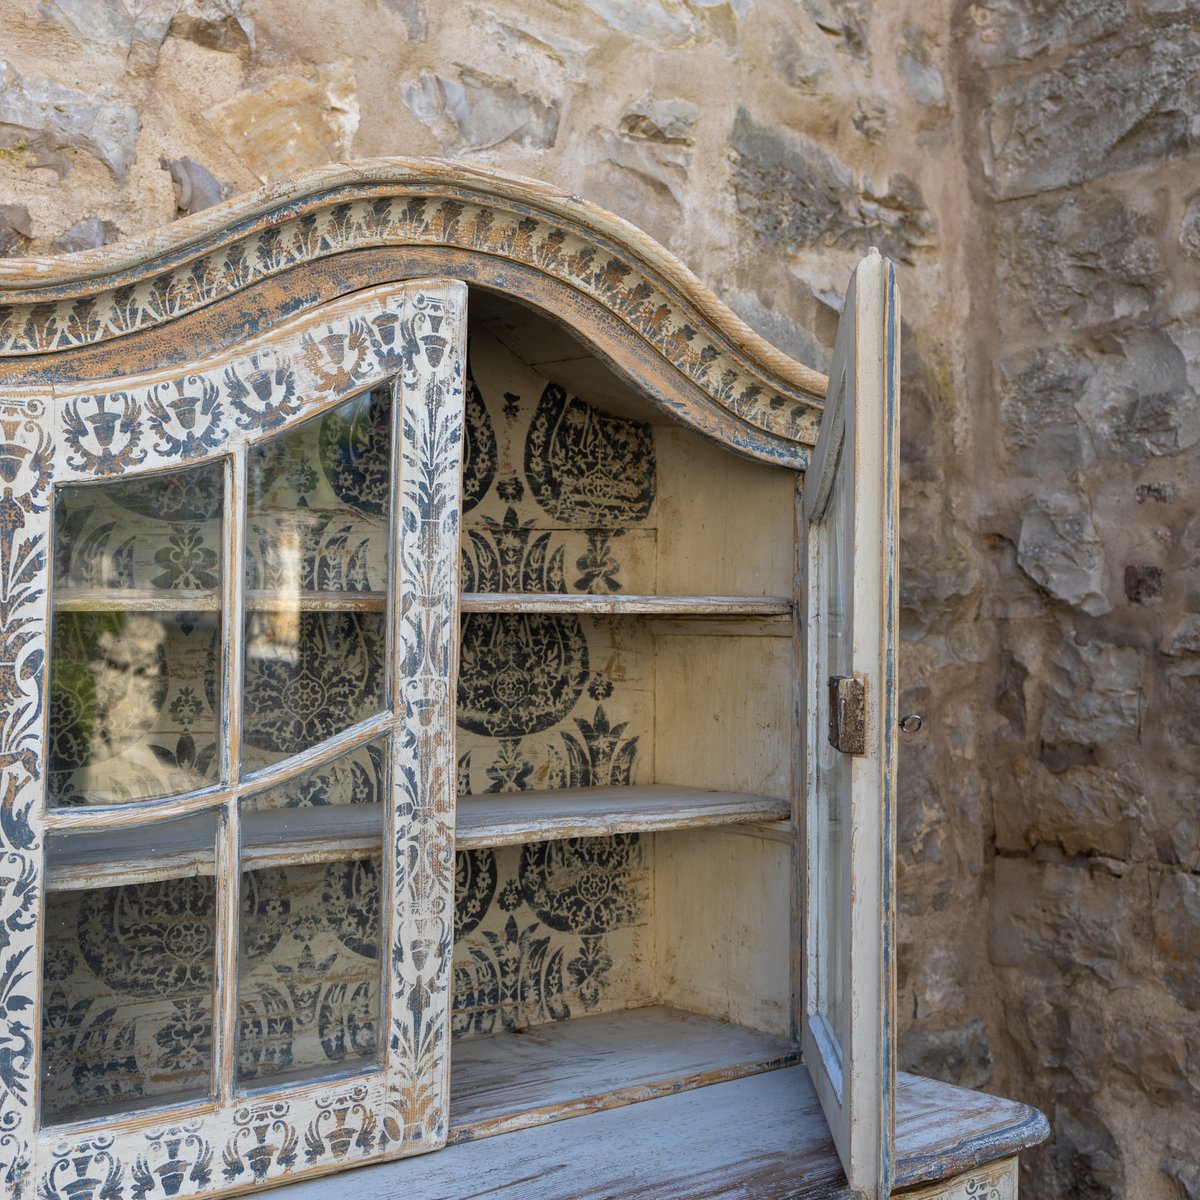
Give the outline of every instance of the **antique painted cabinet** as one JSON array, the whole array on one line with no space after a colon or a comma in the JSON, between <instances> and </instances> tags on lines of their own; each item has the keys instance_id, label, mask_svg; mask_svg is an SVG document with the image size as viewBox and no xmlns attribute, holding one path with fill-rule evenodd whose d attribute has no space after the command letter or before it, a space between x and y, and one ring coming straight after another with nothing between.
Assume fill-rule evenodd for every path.
<instances>
[{"instance_id":1,"label":"antique painted cabinet","mask_svg":"<svg viewBox=\"0 0 1200 1200\"><path fill-rule=\"evenodd\" d=\"M447 163L394 160L331 168L214 208L145 239L65 259L0 262L0 1173L5 1195L37 1200L158 1200L280 1187L305 1200L338 1193L326 1175L353 1167L363 1195L424 1197L1015 1196L1015 1155L1045 1136L1044 1118L1026 1107L895 1072L892 1019L896 585L898 304L892 267L872 251L851 279L829 379L759 340L666 252L614 217L539 185Z\"/></svg>"}]
</instances>

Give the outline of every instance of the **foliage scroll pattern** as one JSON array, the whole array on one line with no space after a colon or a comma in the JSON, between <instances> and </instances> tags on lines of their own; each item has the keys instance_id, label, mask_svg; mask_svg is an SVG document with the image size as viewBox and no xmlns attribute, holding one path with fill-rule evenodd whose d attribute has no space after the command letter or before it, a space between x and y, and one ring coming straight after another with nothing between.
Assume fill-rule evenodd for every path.
<instances>
[{"instance_id":1,"label":"foliage scroll pattern","mask_svg":"<svg viewBox=\"0 0 1200 1200\"><path fill-rule=\"evenodd\" d=\"M470 194L383 195L355 199L350 192L314 197L271 216L271 226L209 239L208 248L186 261L146 265L157 272L87 296L0 305L0 358L88 345L171 320L301 264L354 249L388 245L448 247L527 265L585 294L620 319L717 403L762 431L812 444L820 414L819 403L758 373L716 333L700 313L632 252L591 230L514 203L509 207L472 198ZM167 425L175 396L167 393L161 399ZM120 409L108 415L123 420Z\"/></svg>"},{"instance_id":2,"label":"foliage scroll pattern","mask_svg":"<svg viewBox=\"0 0 1200 1200\"><path fill-rule=\"evenodd\" d=\"M221 358L189 364L186 375L119 381L102 393L74 387L54 397L12 392L0 402L0 867L0 1192L26 1200L148 1200L209 1195L435 1145L445 1138L449 971L453 924L452 821L454 765L445 731L452 725L450 674L457 620L457 553L464 372L462 285L427 283L376 288L297 319ZM37 925L42 879L44 765L40 757L48 615L48 535L52 474L67 482L140 473L144 469L212 458L287 422L325 409L386 377L399 377L404 439L399 504L398 590L406 599L396 618L399 733L392 740L396 814L390 954L394 992L387 998L388 1042L385 1072L290 1088L215 1111L201 1107L92 1132L37 1128L34 1099L39 1066L36 1041Z\"/></svg>"}]
</instances>

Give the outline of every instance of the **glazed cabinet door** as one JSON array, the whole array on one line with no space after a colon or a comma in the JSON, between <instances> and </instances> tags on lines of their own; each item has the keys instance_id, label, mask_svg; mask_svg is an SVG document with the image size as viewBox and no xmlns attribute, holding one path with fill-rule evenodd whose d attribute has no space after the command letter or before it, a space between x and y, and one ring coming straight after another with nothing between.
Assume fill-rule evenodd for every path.
<instances>
[{"instance_id":1,"label":"glazed cabinet door","mask_svg":"<svg viewBox=\"0 0 1200 1200\"><path fill-rule=\"evenodd\" d=\"M46 385L0 396L3 537L0 541L0 640L4 645L0 889L0 1193L44 1200L147 1200L220 1194L438 1147L447 1135L450 958L453 932L453 726L466 288L452 281L424 280L358 291L209 356L168 367L190 348L170 345L168 327L151 355L129 346L138 372L88 381L46 365Z\"/></svg>"},{"instance_id":2,"label":"glazed cabinet door","mask_svg":"<svg viewBox=\"0 0 1200 1200\"><path fill-rule=\"evenodd\" d=\"M802 1037L804 1055L855 1195L873 1198L889 1195L894 1071L892 1056L892 961L893 797L895 785L897 581L898 303L892 264L873 251L856 268L841 317L819 437L803 491L801 562L803 674L800 702L804 749L804 808L803 867L805 907Z\"/></svg>"}]
</instances>

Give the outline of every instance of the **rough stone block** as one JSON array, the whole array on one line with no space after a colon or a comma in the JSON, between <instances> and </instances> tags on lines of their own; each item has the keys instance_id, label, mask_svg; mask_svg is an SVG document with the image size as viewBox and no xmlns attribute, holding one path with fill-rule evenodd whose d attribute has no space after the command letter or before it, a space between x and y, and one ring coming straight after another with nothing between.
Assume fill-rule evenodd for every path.
<instances>
[{"instance_id":1,"label":"rough stone block","mask_svg":"<svg viewBox=\"0 0 1200 1200\"><path fill-rule=\"evenodd\" d=\"M119 230L111 222L103 221L98 216L91 216L74 224L56 239L53 244L56 252L71 253L98 248L119 238Z\"/></svg>"},{"instance_id":2,"label":"rough stone block","mask_svg":"<svg viewBox=\"0 0 1200 1200\"><path fill-rule=\"evenodd\" d=\"M1123 1200L1127 1196L1124 1159L1120 1146L1110 1129L1093 1107L1080 1106L1072 1108L1064 1104L1056 1106L1051 1121L1054 1139L1049 1153L1056 1179L1046 1181L1051 1195L1086 1197L1090 1200Z\"/></svg>"},{"instance_id":3,"label":"rough stone block","mask_svg":"<svg viewBox=\"0 0 1200 1200\"><path fill-rule=\"evenodd\" d=\"M34 165L52 168L62 178L70 171L71 161L67 151L81 150L101 160L122 184L135 157L140 118L132 106L68 87L47 78L22 74L9 63L0 60L0 148L30 151Z\"/></svg>"},{"instance_id":4,"label":"rough stone block","mask_svg":"<svg viewBox=\"0 0 1200 1200\"><path fill-rule=\"evenodd\" d=\"M750 0L583 0L584 4L613 30L642 42L667 50L687 48L717 38L732 49L736 48L742 19L750 9Z\"/></svg>"},{"instance_id":5,"label":"rough stone block","mask_svg":"<svg viewBox=\"0 0 1200 1200\"><path fill-rule=\"evenodd\" d=\"M16 257L20 252L22 247L34 235L29 211L26 206L13 204L0 204L0 257Z\"/></svg>"},{"instance_id":6,"label":"rough stone block","mask_svg":"<svg viewBox=\"0 0 1200 1200\"><path fill-rule=\"evenodd\" d=\"M790 87L807 94L821 94L828 88L829 64L826 59L796 37L790 29L778 29L773 35L770 46L771 65L780 78Z\"/></svg>"},{"instance_id":7,"label":"rough stone block","mask_svg":"<svg viewBox=\"0 0 1200 1200\"><path fill-rule=\"evenodd\" d=\"M942 73L932 58L928 43L922 30L914 28L907 28L896 50L897 65L908 91L919 104L935 108L946 105L947 95Z\"/></svg>"},{"instance_id":8,"label":"rough stone block","mask_svg":"<svg viewBox=\"0 0 1200 1200\"><path fill-rule=\"evenodd\" d=\"M1078 497L1060 491L1037 499L1023 517L1018 540L1017 563L1026 574L1053 596L1092 615L1110 612L1111 606L1105 594L1105 549L1092 521L1090 512Z\"/></svg>"},{"instance_id":9,"label":"rough stone block","mask_svg":"<svg viewBox=\"0 0 1200 1200\"><path fill-rule=\"evenodd\" d=\"M991 962L1000 967L1016 967L1034 977L1066 977L1090 974L1112 988L1129 982L1136 921L1126 881L1081 864L1001 858L996 861L989 944Z\"/></svg>"},{"instance_id":10,"label":"rough stone block","mask_svg":"<svg viewBox=\"0 0 1200 1200\"><path fill-rule=\"evenodd\" d=\"M1194 68L1200 49L1200 31L1184 23L1159 28L1135 22L1124 44L1091 47L1033 78L1016 80L995 93L985 122L989 152L985 167L997 197L1015 197L1073 185L1117 171L1159 161L1192 150L1197 140L1196 118L1200 111L1200 84Z\"/></svg>"},{"instance_id":11,"label":"rough stone block","mask_svg":"<svg viewBox=\"0 0 1200 1200\"><path fill-rule=\"evenodd\" d=\"M859 61L866 63L869 59L869 25L872 7L871 0L807 0L808 13L819 29L835 41L840 48Z\"/></svg>"},{"instance_id":12,"label":"rough stone block","mask_svg":"<svg viewBox=\"0 0 1200 1200\"><path fill-rule=\"evenodd\" d=\"M1200 398L1189 377L1188 361L1183 348L1168 330L1135 328L1126 333L1105 338L1107 353L1091 355L1093 373L1076 404L1076 413L1090 434L1092 447L1099 457L1140 466L1150 458L1174 455L1200 442Z\"/></svg>"},{"instance_id":13,"label":"rough stone block","mask_svg":"<svg viewBox=\"0 0 1200 1200\"><path fill-rule=\"evenodd\" d=\"M244 12L241 0L131 0L128 4L118 0L45 0L40 6L40 13L77 37L126 52L135 68L154 66L159 49L168 35L190 40L207 48L228 51L255 50L255 34L252 20Z\"/></svg>"},{"instance_id":14,"label":"rough stone block","mask_svg":"<svg viewBox=\"0 0 1200 1200\"><path fill-rule=\"evenodd\" d=\"M1066 477L1084 462L1086 433L1078 419L1075 406L1082 398L1095 369L1080 352L1059 348L1039 349L1019 351L999 359L997 364L1005 445L1013 457L1014 470L1021 475L1043 478Z\"/></svg>"},{"instance_id":15,"label":"rough stone block","mask_svg":"<svg viewBox=\"0 0 1200 1200\"><path fill-rule=\"evenodd\" d=\"M1200 1153L1193 1142L1189 1142L1183 1138L1172 1138L1163 1154L1160 1164L1160 1171L1177 1185L1182 1200L1200 1200Z\"/></svg>"},{"instance_id":16,"label":"rough stone block","mask_svg":"<svg viewBox=\"0 0 1200 1200\"><path fill-rule=\"evenodd\" d=\"M914 182L901 175L892 176L878 194L866 179L859 183L848 166L813 142L782 127L759 124L743 107L737 114L730 138L734 156L733 184L740 214L749 222L762 245L794 250L820 246L866 247L871 243L900 261L912 262L917 251L932 244L932 219Z\"/></svg>"},{"instance_id":17,"label":"rough stone block","mask_svg":"<svg viewBox=\"0 0 1200 1200\"><path fill-rule=\"evenodd\" d=\"M900 559L901 636L909 640L919 640L934 630L943 631L975 609L980 587L978 573L967 549L949 530L930 530L914 529L903 535Z\"/></svg>"},{"instance_id":18,"label":"rough stone block","mask_svg":"<svg viewBox=\"0 0 1200 1200\"><path fill-rule=\"evenodd\" d=\"M1179 236L1179 245L1187 256L1194 259L1200 259L1200 191L1188 197L1180 225Z\"/></svg>"},{"instance_id":19,"label":"rough stone block","mask_svg":"<svg viewBox=\"0 0 1200 1200\"><path fill-rule=\"evenodd\" d=\"M1116 32L1127 22L1129 15L1128 0L981 0L970 7L969 14L970 48L977 61L988 66L1002 65L1014 59L1028 59L1047 51L1082 45L1098 37Z\"/></svg>"},{"instance_id":20,"label":"rough stone block","mask_svg":"<svg viewBox=\"0 0 1200 1200\"><path fill-rule=\"evenodd\" d=\"M1067 855L1102 855L1125 861L1133 854L1141 825L1148 819L1145 775L1138 763L1130 763L1114 769L1093 765L1052 773L1041 763L1025 759L997 774L995 800L996 845L1004 851L1028 851L1040 846L1057 846Z\"/></svg>"},{"instance_id":21,"label":"rough stone block","mask_svg":"<svg viewBox=\"0 0 1200 1200\"><path fill-rule=\"evenodd\" d=\"M1161 1106L1190 1102L1200 1097L1200 1030L1154 1022L1121 1020L1112 1024L1109 1060L1119 1074Z\"/></svg>"},{"instance_id":22,"label":"rough stone block","mask_svg":"<svg viewBox=\"0 0 1200 1200\"><path fill-rule=\"evenodd\" d=\"M999 206L997 216L998 256L998 309L1004 328L1015 331L1031 323L1048 330L1075 328L1141 316L1155 306L1167 285L1167 276L1152 221L1113 196L1074 194L1011 202Z\"/></svg>"},{"instance_id":23,"label":"rough stone block","mask_svg":"<svg viewBox=\"0 0 1200 1200\"><path fill-rule=\"evenodd\" d=\"M302 169L347 157L360 120L355 74L349 63L342 62L323 67L311 78L293 74L278 75L258 86L247 89L208 110L206 118L251 171L263 181L284 178Z\"/></svg>"},{"instance_id":24,"label":"rough stone block","mask_svg":"<svg viewBox=\"0 0 1200 1200\"><path fill-rule=\"evenodd\" d=\"M1051 1093L1091 1094L1099 1089L1107 1051L1107 1033L1103 1012L1095 1006L1071 1003L1057 980L1047 988L1024 978L1010 978L1005 981L1002 1010L1013 1059L1019 1062L1025 1078Z\"/></svg>"},{"instance_id":25,"label":"rough stone block","mask_svg":"<svg viewBox=\"0 0 1200 1200\"><path fill-rule=\"evenodd\" d=\"M1166 574L1162 567L1146 564L1130 564L1125 566L1123 576L1123 584L1126 597L1131 603L1142 605L1150 604L1161 600L1165 586Z\"/></svg>"},{"instance_id":26,"label":"rough stone block","mask_svg":"<svg viewBox=\"0 0 1200 1200\"><path fill-rule=\"evenodd\" d=\"M1169 734L1178 744L1186 746L1200 746L1200 665L1190 663L1167 672L1167 727Z\"/></svg>"},{"instance_id":27,"label":"rough stone block","mask_svg":"<svg viewBox=\"0 0 1200 1200\"><path fill-rule=\"evenodd\" d=\"M700 114L699 107L679 98L662 99L646 96L626 109L619 120L617 129L598 131L605 158L614 165L629 171L668 195L680 207L684 201L684 191L693 152L693 127Z\"/></svg>"},{"instance_id":28,"label":"rough stone block","mask_svg":"<svg viewBox=\"0 0 1200 1200\"><path fill-rule=\"evenodd\" d=\"M1153 921L1156 970L1176 999L1191 1010L1200 1010L1200 875L1181 872L1164 875L1160 882L1153 902Z\"/></svg>"},{"instance_id":29,"label":"rough stone block","mask_svg":"<svg viewBox=\"0 0 1200 1200\"><path fill-rule=\"evenodd\" d=\"M900 1069L970 1088L981 1088L990 1081L993 1073L994 1057L983 1020L976 1019L966 1024L946 1029L937 1030L920 1027L909 1030L901 1037L898 1056Z\"/></svg>"},{"instance_id":30,"label":"rough stone block","mask_svg":"<svg viewBox=\"0 0 1200 1200\"><path fill-rule=\"evenodd\" d=\"M418 79L402 88L404 102L416 118L429 126L446 152L488 149L508 142L536 148L547 148L554 145L558 132L559 104L531 92L522 92L512 81L488 75L470 68L461 68L457 78L448 78L423 70Z\"/></svg>"},{"instance_id":31,"label":"rough stone block","mask_svg":"<svg viewBox=\"0 0 1200 1200\"><path fill-rule=\"evenodd\" d=\"M1081 645L1068 640L1063 642L1050 661L1041 724L1042 741L1052 745L1109 746L1129 741L1138 731L1142 698L1143 659L1138 649L1093 642Z\"/></svg>"}]
</instances>

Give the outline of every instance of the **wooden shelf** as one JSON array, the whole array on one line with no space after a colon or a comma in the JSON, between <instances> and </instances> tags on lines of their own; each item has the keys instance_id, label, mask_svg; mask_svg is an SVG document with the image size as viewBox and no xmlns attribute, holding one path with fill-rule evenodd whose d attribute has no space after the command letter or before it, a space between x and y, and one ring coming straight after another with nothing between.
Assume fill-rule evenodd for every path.
<instances>
[{"instance_id":1,"label":"wooden shelf","mask_svg":"<svg viewBox=\"0 0 1200 1200\"><path fill-rule=\"evenodd\" d=\"M662 1095L649 1103L587 1110L577 1120L530 1129L521 1136L481 1141L482 1131L465 1141L455 1118L463 1052L470 1042L456 1043L452 1053L452 1138L459 1141L436 1155L421 1155L361 1169L353 1177L357 1200L439 1200L467 1195L476 1200L574 1200L599 1196L618 1200L726 1200L732 1196L760 1200L847 1200L850 1192L806 1066L801 1064ZM1027 1106L902 1073L897 1079L895 1160L896 1188L910 1188L1003 1160L1043 1141L1049 1132L1044 1116ZM314 1179L278 1188L278 1200L326 1200L329 1181Z\"/></svg>"},{"instance_id":2,"label":"wooden shelf","mask_svg":"<svg viewBox=\"0 0 1200 1200\"><path fill-rule=\"evenodd\" d=\"M549 1023L529 1029L455 1041L451 1050L450 1141L464 1141L546 1123L785 1066L797 1060L790 1040L663 1006L652 1006Z\"/></svg>"},{"instance_id":3,"label":"wooden shelf","mask_svg":"<svg viewBox=\"0 0 1200 1200\"><path fill-rule=\"evenodd\" d=\"M775 596L608 595L533 593L462 593L460 610L464 613L506 613L714 618L767 618L791 615L793 606L790 598ZM221 606L220 590L61 588L53 592L56 611L97 612L217 612ZM306 591L252 590L245 595L248 611L290 611L319 612L384 611L387 593L379 591Z\"/></svg>"},{"instance_id":4,"label":"wooden shelf","mask_svg":"<svg viewBox=\"0 0 1200 1200\"><path fill-rule=\"evenodd\" d=\"M782 820L790 816L789 802L761 796L667 785L647 785L550 791L532 791L460 797L457 804L456 845L460 850L581 837Z\"/></svg>"},{"instance_id":5,"label":"wooden shelf","mask_svg":"<svg viewBox=\"0 0 1200 1200\"><path fill-rule=\"evenodd\" d=\"M661 785L465 796L458 799L456 848L469 849L579 837L784 820L788 815L788 802L767 797ZM215 819L210 813L150 825L58 836L51 840L47 863L49 888L68 890L214 874ZM247 869L359 859L379 853L382 842L382 808L379 803L248 810L242 814L242 866Z\"/></svg>"},{"instance_id":6,"label":"wooden shelf","mask_svg":"<svg viewBox=\"0 0 1200 1200\"><path fill-rule=\"evenodd\" d=\"M587 594L463 593L461 599L462 612L513 612L582 615L625 615L703 617L741 617L758 618L791 615L793 605L788 597L661 595L635 595L627 594L593 595Z\"/></svg>"}]
</instances>

